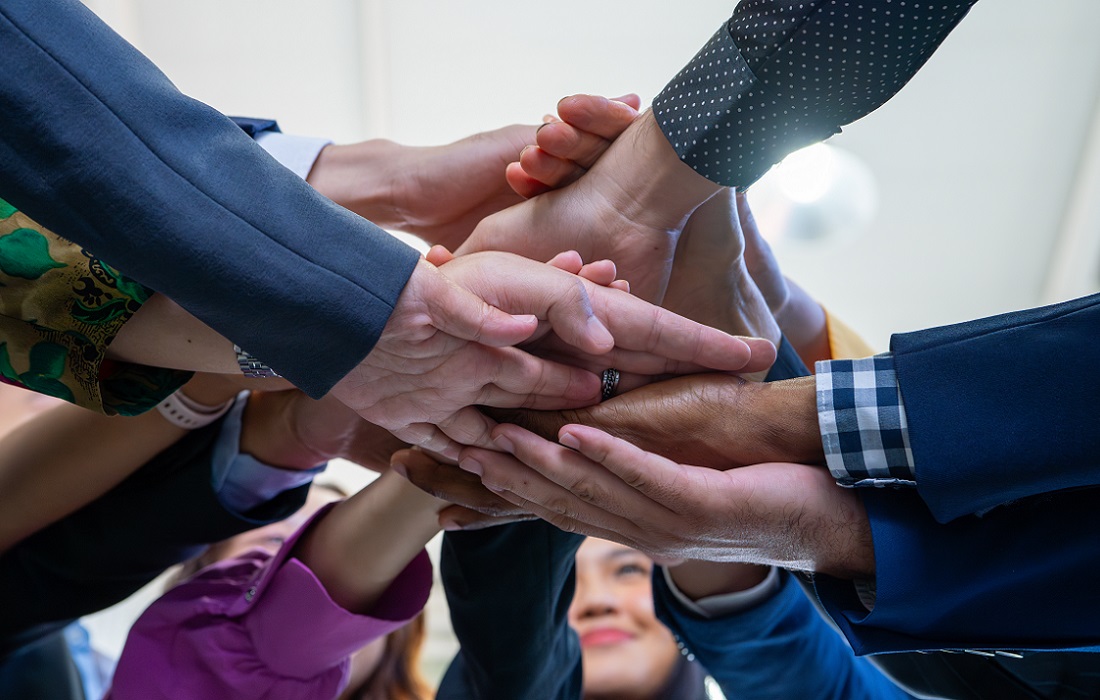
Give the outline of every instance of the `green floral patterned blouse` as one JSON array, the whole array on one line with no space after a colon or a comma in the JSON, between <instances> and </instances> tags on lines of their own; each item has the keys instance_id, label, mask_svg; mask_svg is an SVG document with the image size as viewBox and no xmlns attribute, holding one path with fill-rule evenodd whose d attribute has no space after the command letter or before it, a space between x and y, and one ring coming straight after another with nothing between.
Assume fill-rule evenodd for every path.
<instances>
[{"instance_id":1,"label":"green floral patterned blouse","mask_svg":"<svg viewBox=\"0 0 1100 700\"><path fill-rule=\"evenodd\" d=\"M134 415L147 411L185 383L191 375L187 372L110 361L105 358L106 349L124 324L154 292L123 275L78 246L50 232L0 198L0 380L107 414Z\"/></svg>"}]
</instances>

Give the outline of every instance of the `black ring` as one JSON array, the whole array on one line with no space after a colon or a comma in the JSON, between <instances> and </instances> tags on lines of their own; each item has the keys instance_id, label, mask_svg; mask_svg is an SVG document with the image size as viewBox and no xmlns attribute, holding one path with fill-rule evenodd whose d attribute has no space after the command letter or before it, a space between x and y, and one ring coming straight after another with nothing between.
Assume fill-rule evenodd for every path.
<instances>
[{"instance_id":1,"label":"black ring","mask_svg":"<svg viewBox=\"0 0 1100 700\"><path fill-rule=\"evenodd\" d=\"M602 400L607 400L613 397L616 393L620 378L620 374L618 370L611 368L607 368L602 374Z\"/></svg>"}]
</instances>

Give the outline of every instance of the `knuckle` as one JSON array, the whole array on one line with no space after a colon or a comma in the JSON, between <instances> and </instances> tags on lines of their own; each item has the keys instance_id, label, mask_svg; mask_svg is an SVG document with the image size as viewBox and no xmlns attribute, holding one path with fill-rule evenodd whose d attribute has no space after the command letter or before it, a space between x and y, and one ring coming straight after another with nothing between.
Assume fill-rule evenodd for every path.
<instances>
[{"instance_id":1,"label":"knuckle","mask_svg":"<svg viewBox=\"0 0 1100 700\"><path fill-rule=\"evenodd\" d=\"M576 514L575 510L571 505L571 500L567 497L559 496L548 499L544 506L555 518L574 519Z\"/></svg>"},{"instance_id":2,"label":"knuckle","mask_svg":"<svg viewBox=\"0 0 1100 700\"><path fill-rule=\"evenodd\" d=\"M577 522L573 520L565 518L556 518L557 522L551 523L564 532L569 533L576 533L578 528Z\"/></svg>"},{"instance_id":3,"label":"knuckle","mask_svg":"<svg viewBox=\"0 0 1100 700\"><path fill-rule=\"evenodd\" d=\"M607 499L607 491L600 484L590 477L582 477L575 482L569 489L576 497L588 503L592 503L601 502Z\"/></svg>"}]
</instances>

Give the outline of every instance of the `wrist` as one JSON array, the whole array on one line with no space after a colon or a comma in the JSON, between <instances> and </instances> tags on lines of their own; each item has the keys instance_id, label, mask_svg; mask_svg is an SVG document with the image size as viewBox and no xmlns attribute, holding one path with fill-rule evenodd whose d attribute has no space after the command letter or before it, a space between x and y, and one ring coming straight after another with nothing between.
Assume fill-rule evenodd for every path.
<instances>
[{"instance_id":1,"label":"wrist","mask_svg":"<svg viewBox=\"0 0 1100 700\"><path fill-rule=\"evenodd\" d=\"M766 425L765 434L770 436L772 454L769 461L794 462L804 464L825 465L825 459L818 419L816 397L816 382L814 376L809 376L757 385L758 390L763 392L761 418Z\"/></svg>"},{"instance_id":2,"label":"wrist","mask_svg":"<svg viewBox=\"0 0 1100 700\"><path fill-rule=\"evenodd\" d=\"M394 142L382 139L375 139L352 144L326 146L320 153L306 180L316 190L333 201L380 226L395 228L400 219L393 189L394 178L390 174L396 154L402 147Z\"/></svg>"},{"instance_id":3,"label":"wrist","mask_svg":"<svg viewBox=\"0 0 1100 700\"><path fill-rule=\"evenodd\" d=\"M668 567L669 574L678 589L691 600L697 601L703 598L748 590L757 586L767 578L772 567L749 564L689 560L674 567Z\"/></svg>"},{"instance_id":4,"label":"wrist","mask_svg":"<svg viewBox=\"0 0 1100 700\"><path fill-rule=\"evenodd\" d=\"M723 188L706 179L682 162L658 126L651 112L647 111L638 117L590 170L589 175L611 178L616 186L603 189L614 200L609 203L628 219L654 228L681 229L694 210Z\"/></svg>"},{"instance_id":5,"label":"wrist","mask_svg":"<svg viewBox=\"0 0 1100 700\"><path fill-rule=\"evenodd\" d=\"M299 470L312 468L328 460L330 456L315 449L302 440L293 417L293 408L296 398L294 390L273 392L253 392L250 396L242 417L242 427L240 441L240 452L251 456L262 463L278 468Z\"/></svg>"}]
</instances>

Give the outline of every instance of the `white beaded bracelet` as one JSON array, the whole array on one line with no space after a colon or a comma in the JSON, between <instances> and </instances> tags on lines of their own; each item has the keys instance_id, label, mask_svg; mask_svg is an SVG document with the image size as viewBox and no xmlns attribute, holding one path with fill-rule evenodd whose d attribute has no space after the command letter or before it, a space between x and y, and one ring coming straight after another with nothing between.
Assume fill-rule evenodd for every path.
<instances>
[{"instance_id":1,"label":"white beaded bracelet","mask_svg":"<svg viewBox=\"0 0 1100 700\"><path fill-rule=\"evenodd\" d=\"M186 396L181 390L177 390L163 401L156 407L163 417L171 423L183 429L192 430L208 425L224 415L232 406L236 399L230 399L221 405L211 406L201 404Z\"/></svg>"}]
</instances>

